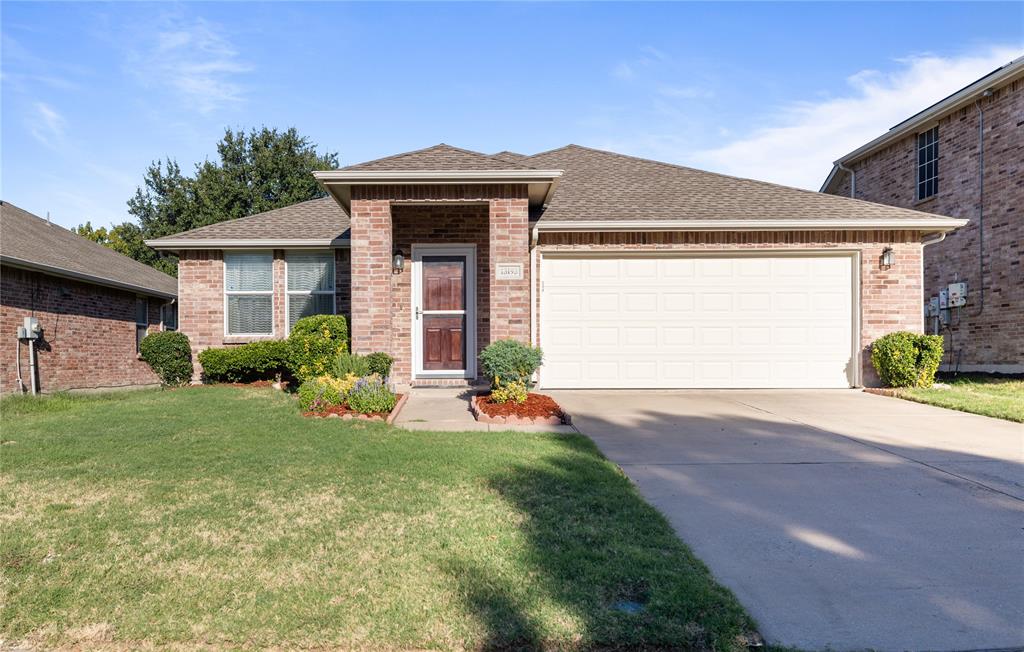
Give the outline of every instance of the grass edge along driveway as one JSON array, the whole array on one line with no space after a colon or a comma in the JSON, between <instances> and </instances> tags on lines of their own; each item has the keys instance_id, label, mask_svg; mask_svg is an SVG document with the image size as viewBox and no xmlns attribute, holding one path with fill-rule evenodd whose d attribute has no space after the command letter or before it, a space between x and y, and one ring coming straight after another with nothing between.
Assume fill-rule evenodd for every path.
<instances>
[{"instance_id":1,"label":"grass edge along driveway","mask_svg":"<svg viewBox=\"0 0 1024 652\"><path fill-rule=\"evenodd\" d=\"M896 393L900 398L945 408L1023 423L1024 423L1024 378L1004 377L981 374L962 374L953 378L938 378L937 382L947 384L951 387L913 388L901 389Z\"/></svg>"},{"instance_id":2,"label":"grass edge along driveway","mask_svg":"<svg viewBox=\"0 0 1024 652\"><path fill-rule=\"evenodd\" d=\"M301 418L292 398L273 390L216 386L100 395L6 400L1 404L3 434L0 496L3 536L0 638L44 646L335 647L362 649L579 649L610 648L739 650L755 626L731 594L721 587L617 468L586 437L527 433L414 433L372 423Z\"/></svg>"}]
</instances>

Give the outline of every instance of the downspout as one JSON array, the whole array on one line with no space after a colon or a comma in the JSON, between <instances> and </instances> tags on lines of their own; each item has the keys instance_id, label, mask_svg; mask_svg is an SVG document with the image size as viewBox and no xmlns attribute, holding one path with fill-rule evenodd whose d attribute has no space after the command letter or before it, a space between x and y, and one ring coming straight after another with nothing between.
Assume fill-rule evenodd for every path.
<instances>
[{"instance_id":1,"label":"downspout","mask_svg":"<svg viewBox=\"0 0 1024 652\"><path fill-rule=\"evenodd\" d=\"M536 224L531 232L530 245L530 342L532 346L537 346L537 315L536 302L537 280L536 276L537 268L537 245L539 237L539 228Z\"/></svg>"},{"instance_id":2,"label":"downspout","mask_svg":"<svg viewBox=\"0 0 1024 652\"><path fill-rule=\"evenodd\" d=\"M845 166L843 163L837 161L835 164L841 171L847 172L850 176L851 181L850 186L850 198L856 198L856 174L854 170Z\"/></svg>"},{"instance_id":3,"label":"downspout","mask_svg":"<svg viewBox=\"0 0 1024 652\"><path fill-rule=\"evenodd\" d=\"M973 313L971 317L978 317L983 313L985 305L984 300L985 296L984 259L984 112L979 99L974 103L978 113L979 123L978 141L979 153L978 176L979 182L978 235L979 248L978 253L979 279L979 306L977 312ZM993 95L992 89L987 89L982 93L981 98L987 98Z\"/></svg>"}]
</instances>

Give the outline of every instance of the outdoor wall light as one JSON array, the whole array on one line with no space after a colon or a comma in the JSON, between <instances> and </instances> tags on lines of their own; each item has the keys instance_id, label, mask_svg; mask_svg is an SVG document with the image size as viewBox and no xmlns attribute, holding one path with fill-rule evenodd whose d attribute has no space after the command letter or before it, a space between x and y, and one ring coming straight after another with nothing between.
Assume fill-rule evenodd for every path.
<instances>
[{"instance_id":1,"label":"outdoor wall light","mask_svg":"<svg viewBox=\"0 0 1024 652\"><path fill-rule=\"evenodd\" d=\"M881 257L881 266L885 268L892 267L894 260L894 250L890 247L884 247Z\"/></svg>"},{"instance_id":2,"label":"outdoor wall light","mask_svg":"<svg viewBox=\"0 0 1024 652\"><path fill-rule=\"evenodd\" d=\"M404 255L399 251L393 255L392 266L393 273L397 274L402 272L404 268Z\"/></svg>"}]
</instances>

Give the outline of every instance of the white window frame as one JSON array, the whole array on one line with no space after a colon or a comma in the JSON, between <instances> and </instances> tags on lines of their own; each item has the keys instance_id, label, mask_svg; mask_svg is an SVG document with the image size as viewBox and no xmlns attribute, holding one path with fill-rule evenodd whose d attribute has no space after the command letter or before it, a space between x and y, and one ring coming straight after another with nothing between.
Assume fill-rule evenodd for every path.
<instances>
[{"instance_id":1,"label":"white window frame","mask_svg":"<svg viewBox=\"0 0 1024 652\"><path fill-rule=\"evenodd\" d=\"M224 334L226 338L250 337L255 338L267 338L276 336L275 304L274 289L274 265L273 250L259 249L261 250L239 250L225 251L222 256L223 317ZM234 254L255 254L253 253L264 254L269 253L271 258L271 291L228 291L227 286L227 258ZM228 298L232 296L264 296L269 295L271 299L271 333L231 333L229 329Z\"/></svg>"},{"instance_id":2,"label":"white window frame","mask_svg":"<svg viewBox=\"0 0 1024 652\"><path fill-rule=\"evenodd\" d=\"M149 326L149 298L141 295L136 295L135 300L135 346L137 355L141 353L141 340L145 338L148 334ZM140 305L145 305L145 322L140 322L138 313ZM140 329L144 331L144 335L139 337Z\"/></svg>"},{"instance_id":3,"label":"white window frame","mask_svg":"<svg viewBox=\"0 0 1024 652\"><path fill-rule=\"evenodd\" d=\"M939 194L939 168L938 164L939 158L939 125L933 125L933 126L917 133L915 140L915 200L920 201L929 199ZM925 136L934 131L935 137L933 143L935 147L935 158L921 163L920 158L922 148L921 143L922 136ZM934 163L935 173L933 177L922 178L923 169L930 163ZM935 191L931 194L922 196L921 191L923 185L927 186L929 181L934 181L934 185ZM925 145L926 148L931 145Z\"/></svg>"},{"instance_id":4,"label":"white window frame","mask_svg":"<svg viewBox=\"0 0 1024 652\"><path fill-rule=\"evenodd\" d=\"M337 315L337 258L334 250L287 250L284 255L285 267L285 277L284 281L285 297L285 309L284 313L285 331L286 337L290 330L291 326L290 321L290 299L292 294L299 295L313 295L317 294L322 295L330 294L332 298L332 315ZM314 254L327 255L331 258L334 269L334 273L332 279L332 290L303 291L297 290L293 291L288 289L288 253L307 254Z\"/></svg>"}]
</instances>

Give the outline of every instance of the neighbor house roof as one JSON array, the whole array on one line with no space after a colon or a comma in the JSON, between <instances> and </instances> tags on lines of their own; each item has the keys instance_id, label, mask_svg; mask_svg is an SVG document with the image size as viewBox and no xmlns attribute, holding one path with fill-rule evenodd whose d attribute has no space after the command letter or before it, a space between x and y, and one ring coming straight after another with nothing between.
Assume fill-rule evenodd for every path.
<instances>
[{"instance_id":1,"label":"neighbor house roof","mask_svg":"<svg viewBox=\"0 0 1024 652\"><path fill-rule=\"evenodd\" d=\"M0 262L7 265L44 272L53 275L81 280L100 285L129 290L148 295L170 298L177 296L177 282L175 278L43 219L7 202L0 202Z\"/></svg>"},{"instance_id":2,"label":"neighbor house roof","mask_svg":"<svg viewBox=\"0 0 1024 652\"><path fill-rule=\"evenodd\" d=\"M175 250L213 248L239 248L264 245L269 241L293 248L329 247L347 245L349 236L349 216L332 197L323 197L249 216L217 223L170 236L146 241L153 248Z\"/></svg>"},{"instance_id":3,"label":"neighbor house roof","mask_svg":"<svg viewBox=\"0 0 1024 652\"><path fill-rule=\"evenodd\" d=\"M840 169L840 165L849 165L896 141L918 132L923 127L949 113L976 102L986 91L1003 85L1017 78L1024 77L1024 55L989 73L979 79L894 126L887 132L853 151L838 159L819 190L824 193Z\"/></svg>"},{"instance_id":4,"label":"neighbor house roof","mask_svg":"<svg viewBox=\"0 0 1024 652\"><path fill-rule=\"evenodd\" d=\"M592 230L782 230L891 228L939 232L962 226L967 221L726 175L574 145L530 156L506 152L488 155L443 144L333 171L314 173L334 198L319 199L146 242L158 249L217 248L255 246L345 246L348 242L350 186L362 184L529 183L532 215L539 230L587 231Z\"/></svg>"}]
</instances>

